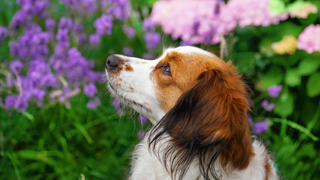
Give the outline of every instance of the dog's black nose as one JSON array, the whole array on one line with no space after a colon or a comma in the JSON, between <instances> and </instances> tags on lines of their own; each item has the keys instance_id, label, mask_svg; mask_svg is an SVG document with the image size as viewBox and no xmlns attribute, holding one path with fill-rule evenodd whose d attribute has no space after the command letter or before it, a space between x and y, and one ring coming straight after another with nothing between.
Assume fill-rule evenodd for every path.
<instances>
[{"instance_id":1,"label":"dog's black nose","mask_svg":"<svg viewBox=\"0 0 320 180\"><path fill-rule=\"evenodd\" d=\"M117 56L112 55L108 57L107 60L106 67L108 70L112 70L117 68L118 67L119 59Z\"/></svg>"}]
</instances>

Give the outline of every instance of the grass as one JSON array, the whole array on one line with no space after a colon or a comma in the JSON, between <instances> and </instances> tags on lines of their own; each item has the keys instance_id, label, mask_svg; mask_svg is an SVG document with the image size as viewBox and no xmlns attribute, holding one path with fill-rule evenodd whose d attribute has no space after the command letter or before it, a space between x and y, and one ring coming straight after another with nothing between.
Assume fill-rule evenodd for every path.
<instances>
[{"instance_id":1,"label":"grass","mask_svg":"<svg viewBox=\"0 0 320 180\"><path fill-rule=\"evenodd\" d=\"M58 104L52 105L41 109L31 106L23 116L18 112L8 113L4 109L0 109L0 145L1 149L0 170L0 177L5 177L5 179L59 179L63 180L72 179L79 179L82 175L87 179L125 179L128 174L129 156L135 144L139 141L136 134L138 130L135 116L126 116L120 117L111 105L110 98L105 98L100 106L96 110L88 109L84 106L87 99L83 96L79 96L72 99L72 108L68 109L62 105Z\"/></svg>"}]
</instances>

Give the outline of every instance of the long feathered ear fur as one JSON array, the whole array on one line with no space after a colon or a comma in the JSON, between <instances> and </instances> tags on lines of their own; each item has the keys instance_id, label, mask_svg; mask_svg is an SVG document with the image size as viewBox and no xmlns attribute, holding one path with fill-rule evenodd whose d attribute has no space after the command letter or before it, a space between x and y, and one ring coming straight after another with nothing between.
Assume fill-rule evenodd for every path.
<instances>
[{"instance_id":1,"label":"long feathered ear fur","mask_svg":"<svg viewBox=\"0 0 320 180\"><path fill-rule=\"evenodd\" d=\"M219 179L215 167L216 160L226 172L226 167L232 167L238 170L243 170L249 165L250 159L253 154L250 131L247 119L247 113L249 109L248 99L245 85L237 73L235 68L231 66L231 61L223 65L207 71L203 73L199 76L196 84L182 95L174 106L150 132L149 141L149 149L155 153L173 179L182 179L195 158L199 159L199 167L202 175L207 179L211 176L215 179ZM159 149L159 142L164 140L169 143Z\"/></svg>"}]
</instances>

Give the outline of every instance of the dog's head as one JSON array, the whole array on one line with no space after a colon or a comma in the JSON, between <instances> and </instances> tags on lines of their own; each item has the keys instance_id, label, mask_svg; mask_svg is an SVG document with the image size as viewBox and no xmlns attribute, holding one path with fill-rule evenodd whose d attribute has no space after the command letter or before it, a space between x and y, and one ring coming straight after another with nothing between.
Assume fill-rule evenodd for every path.
<instances>
[{"instance_id":1,"label":"dog's head","mask_svg":"<svg viewBox=\"0 0 320 180\"><path fill-rule=\"evenodd\" d=\"M161 156L166 168L171 175L182 178L194 158L198 156L200 170L204 177L208 178L210 173L213 177L217 177L214 166L215 162L218 158L222 168L231 167L240 170L247 167L253 154L249 126L247 120L247 114L249 107L245 85L230 62L226 63L213 54L195 47L184 46L165 50L161 56L154 60L146 60L118 55L110 56L107 61L107 69L108 87L112 95L125 104L149 118L155 126L150 134L150 147L155 150L157 143L168 134L170 138L170 145L166 147L166 153ZM169 167L167 161L171 162Z\"/></svg>"}]
</instances>

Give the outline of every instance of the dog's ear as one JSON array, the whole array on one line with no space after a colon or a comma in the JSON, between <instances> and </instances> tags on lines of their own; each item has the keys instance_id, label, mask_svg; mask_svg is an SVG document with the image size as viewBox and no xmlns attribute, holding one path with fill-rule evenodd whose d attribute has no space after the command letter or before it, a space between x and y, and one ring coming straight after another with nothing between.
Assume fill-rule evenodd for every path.
<instances>
[{"instance_id":1,"label":"dog's ear","mask_svg":"<svg viewBox=\"0 0 320 180\"><path fill-rule=\"evenodd\" d=\"M150 132L149 141L149 146L158 156L163 163L167 171L171 174L172 178L182 179L196 156L199 161L199 167L203 176L209 180L210 173L215 179L219 179L214 167L216 160L224 170L230 167L239 170L245 169L248 165L253 154L250 130L247 119L247 114L249 107L246 87L241 78L237 73L235 68L231 66L231 61L221 66L210 69L200 74L195 85L181 96L175 105ZM166 136L170 142L165 146L161 147L161 151L156 147L159 141L163 140Z\"/></svg>"}]
</instances>

